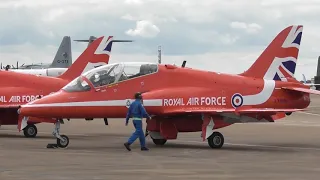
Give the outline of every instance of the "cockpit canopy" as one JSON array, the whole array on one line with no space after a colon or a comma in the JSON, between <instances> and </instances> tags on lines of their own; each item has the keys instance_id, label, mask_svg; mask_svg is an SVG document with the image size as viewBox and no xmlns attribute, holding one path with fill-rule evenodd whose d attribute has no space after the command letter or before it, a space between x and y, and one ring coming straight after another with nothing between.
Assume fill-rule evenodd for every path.
<instances>
[{"instance_id":1,"label":"cockpit canopy","mask_svg":"<svg viewBox=\"0 0 320 180\"><path fill-rule=\"evenodd\" d=\"M98 87L120 82L134 78L151 74L158 72L158 65L154 63L142 62L125 62L119 63L110 64L98 67L91 70L83 74L71 82L62 89L69 92L82 91L90 91L90 86L81 78L83 77L87 78L91 82L94 87Z\"/></svg>"}]
</instances>

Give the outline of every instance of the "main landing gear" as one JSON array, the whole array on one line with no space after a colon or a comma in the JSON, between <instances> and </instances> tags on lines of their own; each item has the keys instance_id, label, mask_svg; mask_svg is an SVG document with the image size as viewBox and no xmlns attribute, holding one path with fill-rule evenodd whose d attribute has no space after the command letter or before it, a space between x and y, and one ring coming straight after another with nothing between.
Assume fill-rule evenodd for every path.
<instances>
[{"instance_id":1,"label":"main landing gear","mask_svg":"<svg viewBox=\"0 0 320 180\"><path fill-rule=\"evenodd\" d=\"M56 144L49 144L48 143L47 148L55 148L59 147L62 148L66 148L69 144L69 140L68 136L64 135L60 135L59 130L60 132L60 124L62 123L61 120L57 120L56 124L55 122L55 127L52 134L57 138L57 140Z\"/></svg>"},{"instance_id":2,"label":"main landing gear","mask_svg":"<svg viewBox=\"0 0 320 180\"><path fill-rule=\"evenodd\" d=\"M207 138L209 146L214 149L221 148L223 146L224 142L224 136L219 132L214 132Z\"/></svg>"},{"instance_id":3,"label":"main landing gear","mask_svg":"<svg viewBox=\"0 0 320 180\"><path fill-rule=\"evenodd\" d=\"M219 132L214 132L207 138L208 144L212 149L218 149L222 147L224 143L224 136ZM146 132L145 136L146 138L149 134L152 140L155 145L160 145L160 146L164 145L167 141L167 139L164 139L160 134L160 132L149 132L146 128Z\"/></svg>"},{"instance_id":4,"label":"main landing gear","mask_svg":"<svg viewBox=\"0 0 320 180\"><path fill-rule=\"evenodd\" d=\"M209 146L214 149L218 149L222 147L224 143L224 136L219 132L214 132L207 138L208 144ZM151 139L152 139L154 144L159 145L164 145L167 141L167 139L153 138L151 135Z\"/></svg>"},{"instance_id":5,"label":"main landing gear","mask_svg":"<svg viewBox=\"0 0 320 180\"><path fill-rule=\"evenodd\" d=\"M153 135L151 135L152 133L150 135L150 133L147 129L146 127L146 131L145 136L146 138L149 134L150 136L153 141L155 145L164 145L167 141L167 139L166 139L160 138L162 137L158 135L161 133L153 133ZM158 138L155 137L159 136L158 137Z\"/></svg>"},{"instance_id":6,"label":"main landing gear","mask_svg":"<svg viewBox=\"0 0 320 180\"><path fill-rule=\"evenodd\" d=\"M35 137L36 137L37 133L37 127L33 124L29 124L23 129L24 135L24 136L28 138Z\"/></svg>"},{"instance_id":7,"label":"main landing gear","mask_svg":"<svg viewBox=\"0 0 320 180\"><path fill-rule=\"evenodd\" d=\"M152 138L153 141L155 145L163 145L168 141L165 139L154 139Z\"/></svg>"}]
</instances>

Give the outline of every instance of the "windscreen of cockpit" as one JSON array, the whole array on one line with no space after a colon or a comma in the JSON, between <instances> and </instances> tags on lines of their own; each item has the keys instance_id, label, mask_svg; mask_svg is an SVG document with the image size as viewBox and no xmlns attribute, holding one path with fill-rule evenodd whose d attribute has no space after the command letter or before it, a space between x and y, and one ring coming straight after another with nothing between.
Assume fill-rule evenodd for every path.
<instances>
[{"instance_id":1,"label":"windscreen of cockpit","mask_svg":"<svg viewBox=\"0 0 320 180\"><path fill-rule=\"evenodd\" d=\"M79 77L75 79L68 84L64 87L62 89L68 92L79 92L90 91L91 88L90 88L89 84L80 77Z\"/></svg>"},{"instance_id":2,"label":"windscreen of cockpit","mask_svg":"<svg viewBox=\"0 0 320 180\"><path fill-rule=\"evenodd\" d=\"M100 67L95 69L84 75L93 85L94 87L98 87L114 83L116 80L118 76L122 71L122 64L111 64L109 65Z\"/></svg>"},{"instance_id":3,"label":"windscreen of cockpit","mask_svg":"<svg viewBox=\"0 0 320 180\"><path fill-rule=\"evenodd\" d=\"M99 67L91 70L83 74L82 76L86 78L91 82L94 87L99 87L115 83L119 83L119 82L138 77L150 74L156 73L158 69L158 64L146 63L140 62L142 63L119 63L111 64Z\"/></svg>"}]
</instances>

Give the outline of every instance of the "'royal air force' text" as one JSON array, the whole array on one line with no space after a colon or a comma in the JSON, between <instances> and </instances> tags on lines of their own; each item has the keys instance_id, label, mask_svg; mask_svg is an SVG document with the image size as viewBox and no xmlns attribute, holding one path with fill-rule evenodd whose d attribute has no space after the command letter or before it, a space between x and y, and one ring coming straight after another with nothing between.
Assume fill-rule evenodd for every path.
<instances>
[{"instance_id":1,"label":"'royal air force' text","mask_svg":"<svg viewBox=\"0 0 320 180\"><path fill-rule=\"evenodd\" d=\"M182 98L179 98L163 99L163 106L186 106L184 105L191 106L211 106L215 105L222 106L226 105L226 97L191 97L186 99Z\"/></svg>"},{"instance_id":2,"label":"'royal air force' text","mask_svg":"<svg viewBox=\"0 0 320 180\"><path fill-rule=\"evenodd\" d=\"M32 101L36 99L37 99L38 95L24 95L20 96L0 96L0 102L5 102L20 103L27 103ZM43 97L43 95L39 95L42 97Z\"/></svg>"}]
</instances>

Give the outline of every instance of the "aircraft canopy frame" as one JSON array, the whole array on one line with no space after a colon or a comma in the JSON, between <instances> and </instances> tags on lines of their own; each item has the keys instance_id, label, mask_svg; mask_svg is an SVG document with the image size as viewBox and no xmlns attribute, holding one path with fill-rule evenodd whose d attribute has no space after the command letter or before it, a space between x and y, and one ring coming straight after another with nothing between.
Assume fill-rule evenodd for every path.
<instances>
[{"instance_id":1,"label":"aircraft canopy frame","mask_svg":"<svg viewBox=\"0 0 320 180\"><path fill-rule=\"evenodd\" d=\"M99 88L105 86L110 86L110 85L125 81L144 76L153 74L158 72L159 67L157 63L143 62L123 62L121 63L115 63L102 66L93 69L83 74L77 78L72 81L64 87L62 89L68 92L73 92L90 91L91 89L88 83L83 79L87 79L91 83L94 88Z\"/></svg>"}]
</instances>

